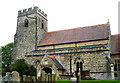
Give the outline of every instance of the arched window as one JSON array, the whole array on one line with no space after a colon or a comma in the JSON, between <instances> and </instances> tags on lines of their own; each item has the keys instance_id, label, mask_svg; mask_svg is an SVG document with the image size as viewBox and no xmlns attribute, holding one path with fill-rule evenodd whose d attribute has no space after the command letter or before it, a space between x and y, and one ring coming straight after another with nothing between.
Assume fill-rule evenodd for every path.
<instances>
[{"instance_id":1,"label":"arched window","mask_svg":"<svg viewBox=\"0 0 120 83\"><path fill-rule=\"evenodd\" d=\"M28 27L28 23L29 23L27 18L26 20L25 18L24 25L26 27Z\"/></svg>"},{"instance_id":2,"label":"arched window","mask_svg":"<svg viewBox=\"0 0 120 83\"><path fill-rule=\"evenodd\" d=\"M42 20L41 26L42 24L42 29L44 29L44 20Z\"/></svg>"},{"instance_id":3,"label":"arched window","mask_svg":"<svg viewBox=\"0 0 120 83\"><path fill-rule=\"evenodd\" d=\"M118 77L117 73L114 73L114 76L117 77Z\"/></svg>"}]
</instances>

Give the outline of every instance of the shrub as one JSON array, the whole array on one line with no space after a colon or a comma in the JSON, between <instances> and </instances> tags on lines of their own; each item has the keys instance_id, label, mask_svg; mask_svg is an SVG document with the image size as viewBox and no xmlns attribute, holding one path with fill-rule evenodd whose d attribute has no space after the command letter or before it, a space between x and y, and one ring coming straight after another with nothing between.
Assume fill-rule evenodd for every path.
<instances>
[{"instance_id":1,"label":"shrub","mask_svg":"<svg viewBox=\"0 0 120 83\"><path fill-rule=\"evenodd\" d=\"M36 76L36 70L33 66L26 64L24 59L20 59L16 60L14 64L10 65L10 71L16 71L20 73L20 76L25 75Z\"/></svg>"}]
</instances>

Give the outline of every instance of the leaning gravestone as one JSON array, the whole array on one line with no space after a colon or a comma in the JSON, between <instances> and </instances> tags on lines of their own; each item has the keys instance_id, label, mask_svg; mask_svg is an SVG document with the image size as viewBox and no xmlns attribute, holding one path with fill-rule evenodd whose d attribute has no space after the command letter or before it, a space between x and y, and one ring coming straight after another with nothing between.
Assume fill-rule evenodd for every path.
<instances>
[{"instance_id":1,"label":"leaning gravestone","mask_svg":"<svg viewBox=\"0 0 120 83\"><path fill-rule=\"evenodd\" d=\"M19 83L20 81L20 77L18 72L16 71L14 71L11 73L12 77L12 82L15 82Z\"/></svg>"}]
</instances>

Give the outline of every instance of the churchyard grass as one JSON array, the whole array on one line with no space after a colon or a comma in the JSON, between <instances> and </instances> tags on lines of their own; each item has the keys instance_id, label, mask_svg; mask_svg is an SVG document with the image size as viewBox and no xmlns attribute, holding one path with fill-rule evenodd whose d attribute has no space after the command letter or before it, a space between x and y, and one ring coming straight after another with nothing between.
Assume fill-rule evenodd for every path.
<instances>
[{"instance_id":1,"label":"churchyard grass","mask_svg":"<svg viewBox=\"0 0 120 83\"><path fill-rule=\"evenodd\" d=\"M120 83L120 80L82 80L78 83ZM70 80L57 80L56 83L70 83Z\"/></svg>"},{"instance_id":2,"label":"churchyard grass","mask_svg":"<svg viewBox=\"0 0 120 83\"><path fill-rule=\"evenodd\" d=\"M58 80L54 83L70 83L70 80Z\"/></svg>"},{"instance_id":3,"label":"churchyard grass","mask_svg":"<svg viewBox=\"0 0 120 83\"><path fill-rule=\"evenodd\" d=\"M120 83L120 80L83 80L79 83Z\"/></svg>"}]
</instances>

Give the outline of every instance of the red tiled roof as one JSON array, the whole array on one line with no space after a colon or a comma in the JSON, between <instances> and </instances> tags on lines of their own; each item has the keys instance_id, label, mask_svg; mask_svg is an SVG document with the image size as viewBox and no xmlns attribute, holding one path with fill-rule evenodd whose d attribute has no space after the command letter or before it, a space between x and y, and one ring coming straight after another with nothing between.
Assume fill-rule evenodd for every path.
<instances>
[{"instance_id":1,"label":"red tiled roof","mask_svg":"<svg viewBox=\"0 0 120 83\"><path fill-rule=\"evenodd\" d=\"M105 24L96 25L92 26L82 27L71 29L63 30L59 31L47 32L45 33L42 41L41 40L39 45L41 46L42 45L46 45L59 44L68 43L82 41L88 41L93 40L104 39L109 37L109 33L110 27L109 23Z\"/></svg>"},{"instance_id":2,"label":"red tiled roof","mask_svg":"<svg viewBox=\"0 0 120 83\"><path fill-rule=\"evenodd\" d=\"M120 34L116 34L118 35L112 35L111 38L111 54L120 54Z\"/></svg>"},{"instance_id":3,"label":"red tiled roof","mask_svg":"<svg viewBox=\"0 0 120 83\"><path fill-rule=\"evenodd\" d=\"M56 57L52 55L48 55L52 60L55 64L58 69L65 70L64 66L62 64Z\"/></svg>"}]
</instances>

